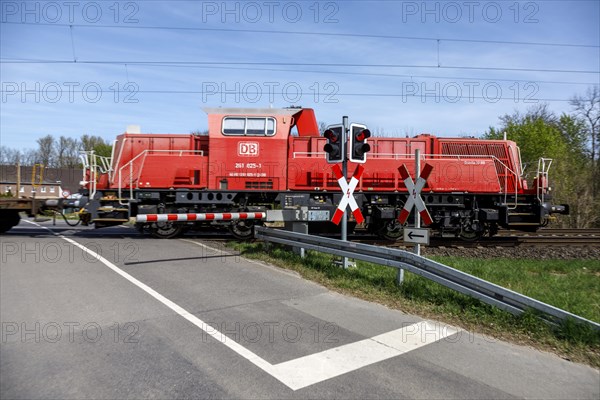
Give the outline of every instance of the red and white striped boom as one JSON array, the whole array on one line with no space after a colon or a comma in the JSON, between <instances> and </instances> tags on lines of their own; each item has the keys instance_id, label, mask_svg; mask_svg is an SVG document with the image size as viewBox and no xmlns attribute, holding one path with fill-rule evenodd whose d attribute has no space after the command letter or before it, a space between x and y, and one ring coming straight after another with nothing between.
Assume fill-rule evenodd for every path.
<instances>
[{"instance_id":1,"label":"red and white striped boom","mask_svg":"<svg viewBox=\"0 0 600 400\"><path fill-rule=\"evenodd\" d=\"M136 223L159 222L168 222L207 221L223 221L246 220L258 220L266 218L266 213L262 212L242 212L238 213L199 213L177 214L141 214L136 216Z\"/></svg>"}]
</instances>

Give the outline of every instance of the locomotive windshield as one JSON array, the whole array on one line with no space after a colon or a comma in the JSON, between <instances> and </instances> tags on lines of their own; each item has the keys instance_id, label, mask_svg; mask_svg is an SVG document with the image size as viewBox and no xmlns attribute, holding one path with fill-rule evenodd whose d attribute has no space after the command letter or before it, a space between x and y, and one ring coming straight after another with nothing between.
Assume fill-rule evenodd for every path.
<instances>
[{"instance_id":1,"label":"locomotive windshield","mask_svg":"<svg viewBox=\"0 0 600 400\"><path fill-rule=\"evenodd\" d=\"M242 117L225 117L223 120L222 131L224 135L241 136L273 136L275 133L275 118L259 117L246 118Z\"/></svg>"}]
</instances>

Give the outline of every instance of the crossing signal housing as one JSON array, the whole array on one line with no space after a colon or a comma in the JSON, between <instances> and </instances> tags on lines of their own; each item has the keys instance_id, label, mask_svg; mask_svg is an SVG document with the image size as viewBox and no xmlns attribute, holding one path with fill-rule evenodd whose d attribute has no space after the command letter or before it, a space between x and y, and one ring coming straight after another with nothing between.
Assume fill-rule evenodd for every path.
<instances>
[{"instance_id":1,"label":"crossing signal housing","mask_svg":"<svg viewBox=\"0 0 600 400\"><path fill-rule=\"evenodd\" d=\"M351 162L360 163L365 163L367 159L367 152L369 152L371 148L367 141L368 138L371 137L371 133L369 129L364 125L360 124L351 124L350 129L350 156L349 158Z\"/></svg>"},{"instance_id":2,"label":"crossing signal housing","mask_svg":"<svg viewBox=\"0 0 600 400\"><path fill-rule=\"evenodd\" d=\"M327 142L323 148L326 153L326 158L328 163L339 163L344 161L345 149L344 143L343 126L341 125L334 125L332 126L328 126L323 135L327 140Z\"/></svg>"}]
</instances>

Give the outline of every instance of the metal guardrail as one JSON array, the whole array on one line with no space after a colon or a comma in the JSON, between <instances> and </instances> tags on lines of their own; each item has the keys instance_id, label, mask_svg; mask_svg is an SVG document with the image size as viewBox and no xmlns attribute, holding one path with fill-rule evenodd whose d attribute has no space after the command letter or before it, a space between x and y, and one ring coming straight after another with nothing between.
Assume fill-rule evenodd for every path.
<instances>
[{"instance_id":1,"label":"metal guardrail","mask_svg":"<svg viewBox=\"0 0 600 400\"><path fill-rule=\"evenodd\" d=\"M262 240L303 248L378 264L399 269L403 269L436 282L442 285L517 315L531 309L541 312L540 318L554 324L570 319L591 326L600 332L600 324L489 282L442 264L403 250L351 242L344 242L340 240L262 227L255 227L255 237Z\"/></svg>"}]
</instances>

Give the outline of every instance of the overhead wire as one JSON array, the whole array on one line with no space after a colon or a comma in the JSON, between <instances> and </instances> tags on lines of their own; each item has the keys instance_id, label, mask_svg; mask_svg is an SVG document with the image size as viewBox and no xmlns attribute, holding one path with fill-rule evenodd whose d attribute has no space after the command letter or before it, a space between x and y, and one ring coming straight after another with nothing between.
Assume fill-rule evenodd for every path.
<instances>
[{"instance_id":1,"label":"overhead wire","mask_svg":"<svg viewBox=\"0 0 600 400\"><path fill-rule=\"evenodd\" d=\"M338 67L355 68L432 68L452 70L474 70L497 71L554 73L587 74L599 74L600 71L584 70L523 68L448 65L440 65L439 54L439 41L520 45L592 48L600 48L600 46L587 44L489 40L477 39L464 39L412 36L383 35L347 33L270 30L246 29L155 26L106 25L2 22L4 24L18 24L63 27L69 27L74 60L14 59L0 59L0 63L4 63L93 64L124 65L127 71L127 65L172 67L187 68L209 68L268 71L340 74L391 77L405 77L425 79L439 79L480 80L514 82L565 84L593 84L588 82L536 81L515 79L450 77L429 76L419 75L325 70L321 71L296 70L271 68L256 68L256 66ZM75 54L73 32L73 27L88 28L104 28L172 30L197 31L211 31L235 33L258 33L300 35L312 35L390 39L436 41L438 54L437 65L326 63L274 62L220 61L141 61L119 60L78 60ZM371 96L375 97L408 96L404 94L358 93L336 94L346 96ZM204 92L190 91L140 91L140 93L165 93L180 94L191 93L196 94ZM569 101L564 99L535 99L539 101ZM516 100L512 98L498 98L498 100ZM472 96L468 98L476 99L485 97ZM235 64L243 67L233 67Z\"/></svg>"},{"instance_id":2,"label":"overhead wire","mask_svg":"<svg viewBox=\"0 0 600 400\"><path fill-rule=\"evenodd\" d=\"M466 100L485 100L490 103L495 103L501 100L519 102L529 104L535 104L541 102L568 102L572 99L547 98L505 97L482 96L457 94L456 96L446 93L377 93L347 93L333 92L329 93L325 90L313 91L296 93L297 100L301 100L304 97L314 97L325 98L329 96L333 99L337 96L346 97L384 97L419 98L423 99L428 98L442 99L446 102L454 103ZM188 94L197 95L220 95L244 97L251 96L275 95L279 96L292 98L293 96L286 92L242 90L238 91L228 90L203 91L205 90L143 90L131 88L133 90L121 90L122 93L127 93L132 96L139 94L173 94L184 95ZM45 94L52 93L59 93L60 91L53 88L50 89L40 90L36 92ZM88 93L87 90L74 89L70 88L68 93ZM15 92L0 89L0 93L15 94ZM111 88L110 91L117 92L120 90ZM28 90L27 93L31 94L35 90ZM248 102L253 102L254 98Z\"/></svg>"},{"instance_id":3,"label":"overhead wire","mask_svg":"<svg viewBox=\"0 0 600 400\"><path fill-rule=\"evenodd\" d=\"M162 66L172 68L184 68L213 69L244 70L278 72L301 73L331 74L338 75L372 76L379 77L415 78L424 79L442 79L467 80L488 81L537 83L554 84L583 85L593 85L597 82L584 82L562 81L541 80L521 79L500 78L492 77L475 77L453 76L422 75L414 74L373 73L369 72L357 72L334 70L316 70L294 69L272 68L242 67L214 66L198 66L164 65L158 62L155 66ZM152 66L155 64L148 64Z\"/></svg>"},{"instance_id":4,"label":"overhead wire","mask_svg":"<svg viewBox=\"0 0 600 400\"><path fill-rule=\"evenodd\" d=\"M515 41L480 39L467 39L435 37L371 34L344 32L304 31L271 30L249 29L218 28L210 27L184 27L162 26L120 25L92 24L75 24L22 22L6 21L1 24L67 27L71 26L80 28L103 29L137 29L160 30L197 31L209 31L235 33L252 33L271 34L294 35L303 35L364 38L410 40L456 42L518 45L590 48L600 48L600 45L571 43L543 42Z\"/></svg>"},{"instance_id":5,"label":"overhead wire","mask_svg":"<svg viewBox=\"0 0 600 400\"><path fill-rule=\"evenodd\" d=\"M436 65L386 64L319 63L279 62L187 61L158 61L92 60L80 61L74 56L73 61L67 60L54 60L0 59L0 63L73 63L77 62L84 64L159 65L163 66L176 65L180 66L229 65L236 65L255 66L259 65L284 66L344 67L351 68L361 67L378 68L436 68L441 69L478 70L523 72L560 73L583 74L599 74L600 71L583 70L500 67L450 65L441 65L440 61L439 48L440 41L503 44L539 46L554 46L571 47L600 48L598 45L567 43L486 40L482 39L466 39L411 36L364 34L365 33L297 31L246 29L196 27L150 26L130 25L76 24L19 22L5 21L1 24L12 24L66 27L70 28L72 46L74 50L73 27L86 28L99 28L167 30L210 31L237 33L257 33L303 35L315 35L388 39L419 40L435 41L437 45L438 56Z\"/></svg>"},{"instance_id":6,"label":"overhead wire","mask_svg":"<svg viewBox=\"0 0 600 400\"><path fill-rule=\"evenodd\" d=\"M191 66L204 65L237 65L260 66L288 66L331 67L366 68L411 68L434 69L467 70L503 71L522 72L563 73L577 74L600 74L600 71L592 70L583 70L528 68L495 67L473 66L424 65L412 64L378 64L356 63L320 63L294 62L242 61L165 61L159 60L143 61L121 60L68 60L46 59L35 60L19 59L10 59L0 58L0 63L11 64L75 64L118 65L128 64L129 65L151 65L155 64L172 65L187 65Z\"/></svg>"}]
</instances>

